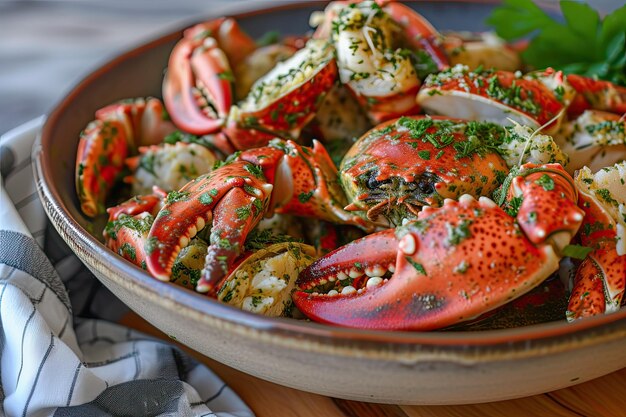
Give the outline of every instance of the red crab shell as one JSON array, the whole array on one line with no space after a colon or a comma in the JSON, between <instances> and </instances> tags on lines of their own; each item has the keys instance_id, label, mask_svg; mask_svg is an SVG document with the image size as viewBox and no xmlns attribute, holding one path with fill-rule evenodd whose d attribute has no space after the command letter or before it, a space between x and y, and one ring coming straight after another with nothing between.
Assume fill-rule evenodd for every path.
<instances>
[{"instance_id":1,"label":"red crab shell","mask_svg":"<svg viewBox=\"0 0 626 417\"><path fill-rule=\"evenodd\" d=\"M464 132L465 121L436 117L410 116L384 123L371 130L360 138L347 153L342 162L340 172L342 184L354 210L362 210L372 208L373 202L386 201L397 204L409 203L415 205L439 206L445 198L457 198L464 194L470 194L475 196L488 195L498 186L498 175L505 175L508 169L504 161L497 153L490 151L481 156L477 152L469 156L460 157L454 145L469 140ZM417 190L403 194L392 189L380 196L381 190L369 187L369 182L382 183L400 178L406 184L413 183L417 184ZM419 124L411 128L415 121ZM371 181L368 176L376 181Z\"/></svg>"},{"instance_id":2,"label":"red crab shell","mask_svg":"<svg viewBox=\"0 0 626 417\"><path fill-rule=\"evenodd\" d=\"M278 66L255 83L247 97L238 107L233 107L228 125L224 132L230 137L234 136L232 129L252 129L262 132L267 132L270 138L278 136L288 139L297 139L303 127L314 118L317 108L322 102L325 95L332 87L337 77L337 68L333 55L333 48L319 40L312 40L292 57ZM308 55L318 53L320 61L314 63L315 67L305 78L286 88L279 83L290 82L289 77L294 77L303 70L294 71L295 66L311 66L306 61ZM278 96L264 104L263 96L267 94L266 89L279 89ZM247 148L253 148L252 144Z\"/></svg>"},{"instance_id":3,"label":"red crab shell","mask_svg":"<svg viewBox=\"0 0 626 417\"><path fill-rule=\"evenodd\" d=\"M431 76L426 79L417 97L418 104L429 112L472 120L491 120L503 125L510 124L509 119L537 128L546 125L544 132L548 134L554 133L558 128L564 106L551 89L538 79L521 77L512 72L502 71L470 71L460 66Z\"/></svg>"},{"instance_id":4,"label":"red crab shell","mask_svg":"<svg viewBox=\"0 0 626 417\"><path fill-rule=\"evenodd\" d=\"M428 210L417 220L397 229L394 238L393 231L385 231L354 242L349 249L341 248L337 251L349 252L354 250L363 254L361 262L384 263L397 256L393 276L386 282L374 287L334 296L296 291L293 296L296 306L313 320L352 327L382 329L431 330L473 318L531 290L558 268L558 258L550 245L536 246L520 233L515 220L490 200L482 198L479 202L468 196L457 202L449 200L441 208ZM314 263L301 274L297 284L301 290L310 290L323 279L327 280L334 271L348 269L353 265L348 258L345 262L334 262L331 269L326 258L342 258L334 252Z\"/></svg>"}]
</instances>

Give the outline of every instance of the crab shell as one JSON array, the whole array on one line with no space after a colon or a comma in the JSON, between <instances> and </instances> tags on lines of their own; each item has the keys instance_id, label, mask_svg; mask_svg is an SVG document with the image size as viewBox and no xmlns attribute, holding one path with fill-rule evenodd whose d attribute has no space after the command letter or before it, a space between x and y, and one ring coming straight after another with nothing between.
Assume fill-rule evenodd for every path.
<instances>
[{"instance_id":1,"label":"crab shell","mask_svg":"<svg viewBox=\"0 0 626 417\"><path fill-rule=\"evenodd\" d=\"M356 142L344 157L340 169L340 179L350 203L348 210L370 210L382 204L388 208L409 204L409 212L416 212L420 206L439 206L445 198L457 198L465 193L475 196L488 195L499 185L498 175L503 176L509 171L505 161L491 149L482 156L477 153L459 158L454 146L469 140L465 133L466 124L462 121L420 116L410 116L384 123L369 131ZM376 209L367 218L375 220ZM386 184L390 184L392 188L386 188Z\"/></svg>"},{"instance_id":2,"label":"crab shell","mask_svg":"<svg viewBox=\"0 0 626 417\"><path fill-rule=\"evenodd\" d=\"M599 80L574 74L567 75L567 81L572 88L578 93L568 108L568 117L573 118L579 115L584 111L590 109L612 112L620 115L626 113L626 88L607 81Z\"/></svg>"},{"instance_id":3,"label":"crab shell","mask_svg":"<svg viewBox=\"0 0 626 417\"><path fill-rule=\"evenodd\" d=\"M418 104L428 112L472 120L488 120L504 125L510 124L509 119L537 128L545 125L544 132L550 134L557 130L564 111L564 105L555 94L538 75L531 77L521 77L512 72L502 71L470 71L465 67L458 65L449 70L427 77L417 97Z\"/></svg>"},{"instance_id":4,"label":"crab shell","mask_svg":"<svg viewBox=\"0 0 626 417\"><path fill-rule=\"evenodd\" d=\"M232 66L236 65L256 48L255 42L244 33L232 18L222 18L196 25L186 30L183 37L172 50L163 83L163 91L164 101L169 113L176 125L188 132L200 135L217 132L224 124L233 101L233 79Z\"/></svg>"},{"instance_id":5,"label":"crab shell","mask_svg":"<svg viewBox=\"0 0 626 417\"><path fill-rule=\"evenodd\" d=\"M340 248L315 262L300 275L293 298L296 306L312 320L350 327L380 329L429 330L472 319L530 291L558 269L561 252L578 230L583 218L582 211L576 206L577 193L572 180L558 164L535 165L527 163L508 176L504 184L508 205L515 199L521 201L514 211L504 209L486 197L461 196L457 202L447 198L441 208L426 207L421 210L416 221L411 221L400 227L371 235ZM328 284L336 287L329 291Z\"/></svg>"},{"instance_id":6,"label":"crab shell","mask_svg":"<svg viewBox=\"0 0 626 417\"><path fill-rule=\"evenodd\" d=\"M333 54L335 49L324 41L315 39L307 42L306 46L284 61L279 63L268 73L256 81L246 99L231 109L228 123L224 131L238 149L248 149L267 144L271 138L278 136L287 139L297 139L303 127L314 118L317 108L333 85L337 77L337 68ZM255 130L257 140L253 139L244 144L246 130ZM244 132L237 132L238 128Z\"/></svg>"},{"instance_id":7,"label":"crab shell","mask_svg":"<svg viewBox=\"0 0 626 417\"><path fill-rule=\"evenodd\" d=\"M247 257L235 268L230 272L217 293L218 300L245 310L273 317L280 316L290 316L292 307L291 295L299 273L315 260L315 250L312 246L296 242L287 242L274 244L259 250Z\"/></svg>"},{"instance_id":8,"label":"crab shell","mask_svg":"<svg viewBox=\"0 0 626 417\"><path fill-rule=\"evenodd\" d=\"M96 120L90 122L80 136L76 159L76 187L82 210L85 215L92 217L105 212L105 202L110 190L118 183L124 170L127 157L136 153L139 146L153 145L161 142L166 135L175 131L174 125L162 117L165 113L160 100L153 98L127 100L101 108L96 113Z\"/></svg>"},{"instance_id":9,"label":"crab shell","mask_svg":"<svg viewBox=\"0 0 626 417\"><path fill-rule=\"evenodd\" d=\"M318 321L353 327L379 329L429 330L447 326L470 319L497 307L531 290L558 268L559 258L550 244L534 245L520 232L514 219L490 200L483 197L479 201L465 195L459 202L448 200L441 208L429 210L416 221L410 222L395 231L384 231L353 243L349 249L343 248L314 263L302 273L297 283L300 289L312 288L321 279L327 279L333 269L323 267L332 263L334 269L344 269L350 265L350 257L343 262L342 253L360 253L362 259L377 264L385 264L395 257L394 276L377 286L367 286L359 291L340 295L312 294L302 291L295 292L293 298L297 307L309 317Z\"/></svg>"}]
</instances>

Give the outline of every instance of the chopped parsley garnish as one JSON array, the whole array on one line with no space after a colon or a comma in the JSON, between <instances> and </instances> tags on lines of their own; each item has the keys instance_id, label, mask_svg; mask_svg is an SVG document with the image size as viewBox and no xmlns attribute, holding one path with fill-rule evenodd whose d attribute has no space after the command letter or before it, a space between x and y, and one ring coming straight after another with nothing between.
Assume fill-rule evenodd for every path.
<instances>
[{"instance_id":1,"label":"chopped parsley garnish","mask_svg":"<svg viewBox=\"0 0 626 417\"><path fill-rule=\"evenodd\" d=\"M469 228L472 223L471 220L464 219L459 222L456 226L451 223L446 223L446 227L448 234L446 239L446 243L450 246L454 246L459 244L463 241L471 236L471 232Z\"/></svg>"},{"instance_id":2,"label":"chopped parsley garnish","mask_svg":"<svg viewBox=\"0 0 626 417\"><path fill-rule=\"evenodd\" d=\"M299 202L304 204L305 203L309 201L312 197L314 193L313 189L312 191L305 193L300 193L298 196L298 198Z\"/></svg>"},{"instance_id":3,"label":"chopped parsley garnish","mask_svg":"<svg viewBox=\"0 0 626 417\"><path fill-rule=\"evenodd\" d=\"M166 201L167 205L175 202L187 201L190 193L188 192L171 191L167 196Z\"/></svg>"},{"instance_id":4,"label":"chopped parsley garnish","mask_svg":"<svg viewBox=\"0 0 626 417\"><path fill-rule=\"evenodd\" d=\"M428 275L427 274L423 265L415 261L411 258L409 256L405 256L406 261L413 266L416 271L420 274L424 275Z\"/></svg>"},{"instance_id":5,"label":"chopped parsley garnish","mask_svg":"<svg viewBox=\"0 0 626 417\"><path fill-rule=\"evenodd\" d=\"M554 190L555 185L554 181L549 175L545 174L543 174L539 179L535 181L536 184L542 186L546 191L550 191Z\"/></svg>"},{"instance_id":6,"label":"chopped parsley garnish","mask_svg":"<svg viewBox=\"0 0 626 417\"><path fill-rule=\"evenodd\" d=\"M593 248L588 247L574 244L571 244L564 247L562 252L563 256L577 259L582 260L586 258L589 253L593 251Z\"/></svg>"}]
</instances>

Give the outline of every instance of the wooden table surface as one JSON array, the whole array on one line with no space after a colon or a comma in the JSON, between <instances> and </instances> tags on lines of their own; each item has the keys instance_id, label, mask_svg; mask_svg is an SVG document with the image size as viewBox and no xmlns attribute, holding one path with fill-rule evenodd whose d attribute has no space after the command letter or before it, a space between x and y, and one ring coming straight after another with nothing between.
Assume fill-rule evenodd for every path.
<instances>
[{"instance_id":1,"label":"wooden table surface","mask_svg":"<svg viewBox=\"0 0 626 417\"><path fill-rule=\"evenodd\" d=\"M603 377L567 388L535 396L505 401L470 405L438 406L391 405L368 403L338 399L310 393L282 386L251 376L222 364L181 345L180 346L209 367L225 381L248 405L255 413L257 417L533 417L626 417L626 368ZM166 335L133 313L129 313L121 320L121 324L172 341Z\"/></svg>"}]
</instances>

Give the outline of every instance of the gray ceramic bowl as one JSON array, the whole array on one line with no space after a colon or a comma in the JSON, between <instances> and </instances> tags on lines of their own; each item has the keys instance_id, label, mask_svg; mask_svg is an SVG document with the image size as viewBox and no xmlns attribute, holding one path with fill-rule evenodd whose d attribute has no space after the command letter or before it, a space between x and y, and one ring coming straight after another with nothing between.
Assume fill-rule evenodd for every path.
<instances>
[{"instance_id":1,"label":"gray ceramic bowl","mask_svg":"<svg viewBox=\"0 0 626 417\"><path fill-rule=\"evenodd\" d=\"M75 196L73 171L78 135L98 108L121 98L160 94L161 77L171 48L181 34L175 32L121 55L84 79L51 113L34 150L37 181L46 212L65 241L108 288L140 315L177 340L206 355L235 368L267 380L306 391L354 400L411 404L453 404L495 401L541 393L579 383L626 367L626 309L614 314L569 324L563 321L499 331L410 333L351 330L292 320L267 318L240 311L185 289L158 281L105 248L100 241L100 228L82 215ZM237 19L255 37L270 29L280 29L286 33L299 33L306 27L310 10L322 7L300 4L238 14ZM483 19L492 5L467 2L421 2L414 5L439 28L479 30Z\"/></svg>"}]
</instances>

